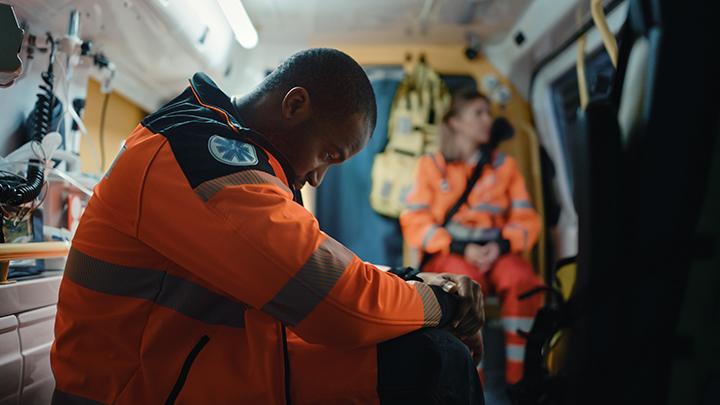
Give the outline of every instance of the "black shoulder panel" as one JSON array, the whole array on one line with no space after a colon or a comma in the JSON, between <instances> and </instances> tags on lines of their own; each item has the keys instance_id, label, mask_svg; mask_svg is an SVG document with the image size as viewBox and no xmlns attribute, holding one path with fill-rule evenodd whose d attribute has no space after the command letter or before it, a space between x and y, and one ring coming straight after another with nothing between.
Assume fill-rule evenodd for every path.
<instances>
[{"instance_id":1,"label":"black shoulder panel","mask_svg":"<svg viewBox=\"0 0 720 405\"><path fill-rule=\"evenodd\" d=\"M219 123L203 122L193 122L178 128L166 135L177 161L193 189L207 181L249 169L263 171L275 175L267 154L264 150L248 141L245 134L249 130L241 130L237 133L227 126Z\"/></svg>"},{"instance_id":2,"label":"black shoulder panel","mask_svg":"<svg viewBox=\"0 0 720 405\"><path fill-rule=\"evenodd\" d=\"M163 135L167 138L174 154L190 185L194 189L204 182L249 169L258 170L276 175L270 163L266 151L250 142L247 135L254 138L258 135L250 130L241 127L237 133L229 124L228 120L239 126L237 120L229 114L227 118L217 109L201 104L193 91L193 87L188 87L183 93L143 120L141 124L154 133ZM220 95L225 97L225 102L229 104L229 99L219 89L215 88ZM201 90L207 92L212 90L207 87ZM212 95L216 98L220 98L217 93ZM222 100L211 100L216 102Z\"/></svg>"}]
</instances>

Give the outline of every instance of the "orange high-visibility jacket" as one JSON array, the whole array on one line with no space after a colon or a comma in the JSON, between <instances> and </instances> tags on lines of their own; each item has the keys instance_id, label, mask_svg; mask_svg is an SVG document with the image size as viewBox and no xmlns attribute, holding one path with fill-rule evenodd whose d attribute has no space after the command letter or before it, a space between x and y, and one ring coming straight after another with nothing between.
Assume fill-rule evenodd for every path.
<instances>
[{"instance_id":1,"label":"orange high-visibility jacket","mask_svg":"<svg viewBox=\"0 0 720 405\"><path fill-rule=\"evenodd\" d=\"M446 226L442 226L446 215L463 194L474 167L459 161L446 162L441 153L423 156L416 167L415 182L406 199L407 208L402 214L400 220L403 234L409 246L431 254L439 253L446 254L450 252L451 242L485 242L503 239L509 241L509 251L514 253L530 249L536 242L540 226L540 220L532 205L523 179L513 158L499 151L494 151L490 165L485 165L480 177L473 187L466 201L453 216Z\"/></svg>"},{"instance_id":2,"label":"orange high-visibility jacket","mask_svg":"<svg viewBox=\"0 0 720 405\"><path fill-rule=\"evenodd\" d=\"M195 74L185 92L145 119L136 129L104 178L96 187L73 241L60 291L51 361L57 382L54 403L153 404L171 403L194 404L285 404L287 381L287 336L298 337L309 343L347 349L373 345L423 327L435 326L448 318L435 295L436 287L404 280L366 263L319 229L316 219L293 198L294 171L284 157L258 133L244 127L229 98L205 74Z\"/></svg>"}]
</instances>

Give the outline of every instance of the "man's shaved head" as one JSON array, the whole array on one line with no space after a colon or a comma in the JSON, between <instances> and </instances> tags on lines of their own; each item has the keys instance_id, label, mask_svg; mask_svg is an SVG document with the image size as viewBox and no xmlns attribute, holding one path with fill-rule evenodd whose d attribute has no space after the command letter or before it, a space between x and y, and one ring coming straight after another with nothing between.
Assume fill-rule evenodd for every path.
<instances>
[{"instance_id":1,"label":"man's shaved head","mask_svg":"<svg viewBox=\"0 0 720 405\"><path fill-rule=\"evenodd\" d=\"M312 103L321 115L330 119L342 119L357 113L364 117L371 131L376 126L377 112L374 92L367 76L359 64L348 55L338 50L325 48L315 48L298 52L288 58L259 84L255 90L264 93L270 93L278 91L284 94L296 87L302 87L307 90Z\"/></svg>"}]
</instances>

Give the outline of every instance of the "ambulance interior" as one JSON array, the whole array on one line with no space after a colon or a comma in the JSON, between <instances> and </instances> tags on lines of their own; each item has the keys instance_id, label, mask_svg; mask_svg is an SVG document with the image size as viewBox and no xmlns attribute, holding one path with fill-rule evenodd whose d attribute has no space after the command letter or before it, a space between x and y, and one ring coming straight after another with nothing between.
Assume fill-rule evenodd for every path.
<instances>
[{"instance_id":1,"label":"ambulance interior","mask_svg":"<svg viewBox=\"0 0 720 405\"><path fill-rule=\"evenodd\" d=\"M369 202L374 157L386 148L388 123L399 83L422 64L438 74L449 90L471 86L489 96L493 116L507 118L515 134L498 148L516 159L543 225L537 245L524 255L551 289L527 339L523 380L510 388L488 368L485 391L487 404L711 404L720 401L720 147L720 80L716 72L720 66L720 5L715 1L623 0L307 0L0 0L0 193L3 217L0 257L0 404L48 404L55 385L49 357L62 271L72 236L93 188L111 166L125 139L143 118L183 91L194 72L205 71L227 94L246 94L287 56L310 47L332 47L346 52L365 68L377 97L378 123L369 145L346 163L329 170L321 187L302 189L306 207L317 216L321 228L368 262L392 266L417 265L416 255L404 244L397 219L375 213ZM502 363L502 338L497 325L498 304L491 296L487 308L486 362Z\"/></svg>"}]
</instances>

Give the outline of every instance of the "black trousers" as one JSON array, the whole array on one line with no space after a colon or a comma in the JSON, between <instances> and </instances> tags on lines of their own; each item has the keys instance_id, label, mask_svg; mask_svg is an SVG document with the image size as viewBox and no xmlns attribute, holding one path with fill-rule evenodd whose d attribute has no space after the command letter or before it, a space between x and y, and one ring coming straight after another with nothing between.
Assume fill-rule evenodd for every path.
<instances>
[{"instance_id":1,"label":"black trousers","mask_svg":"<svg viewBox=\"0 0 720 405\"><path fill-rule=\"evenodd\" d=\"M436 328L424 328L377 345L378 379L378 394L382 404L411 404L415 405L436 404L484 404L483 389L469 349L463 343L450 333Z\"/></svg>"}]
</instances>

